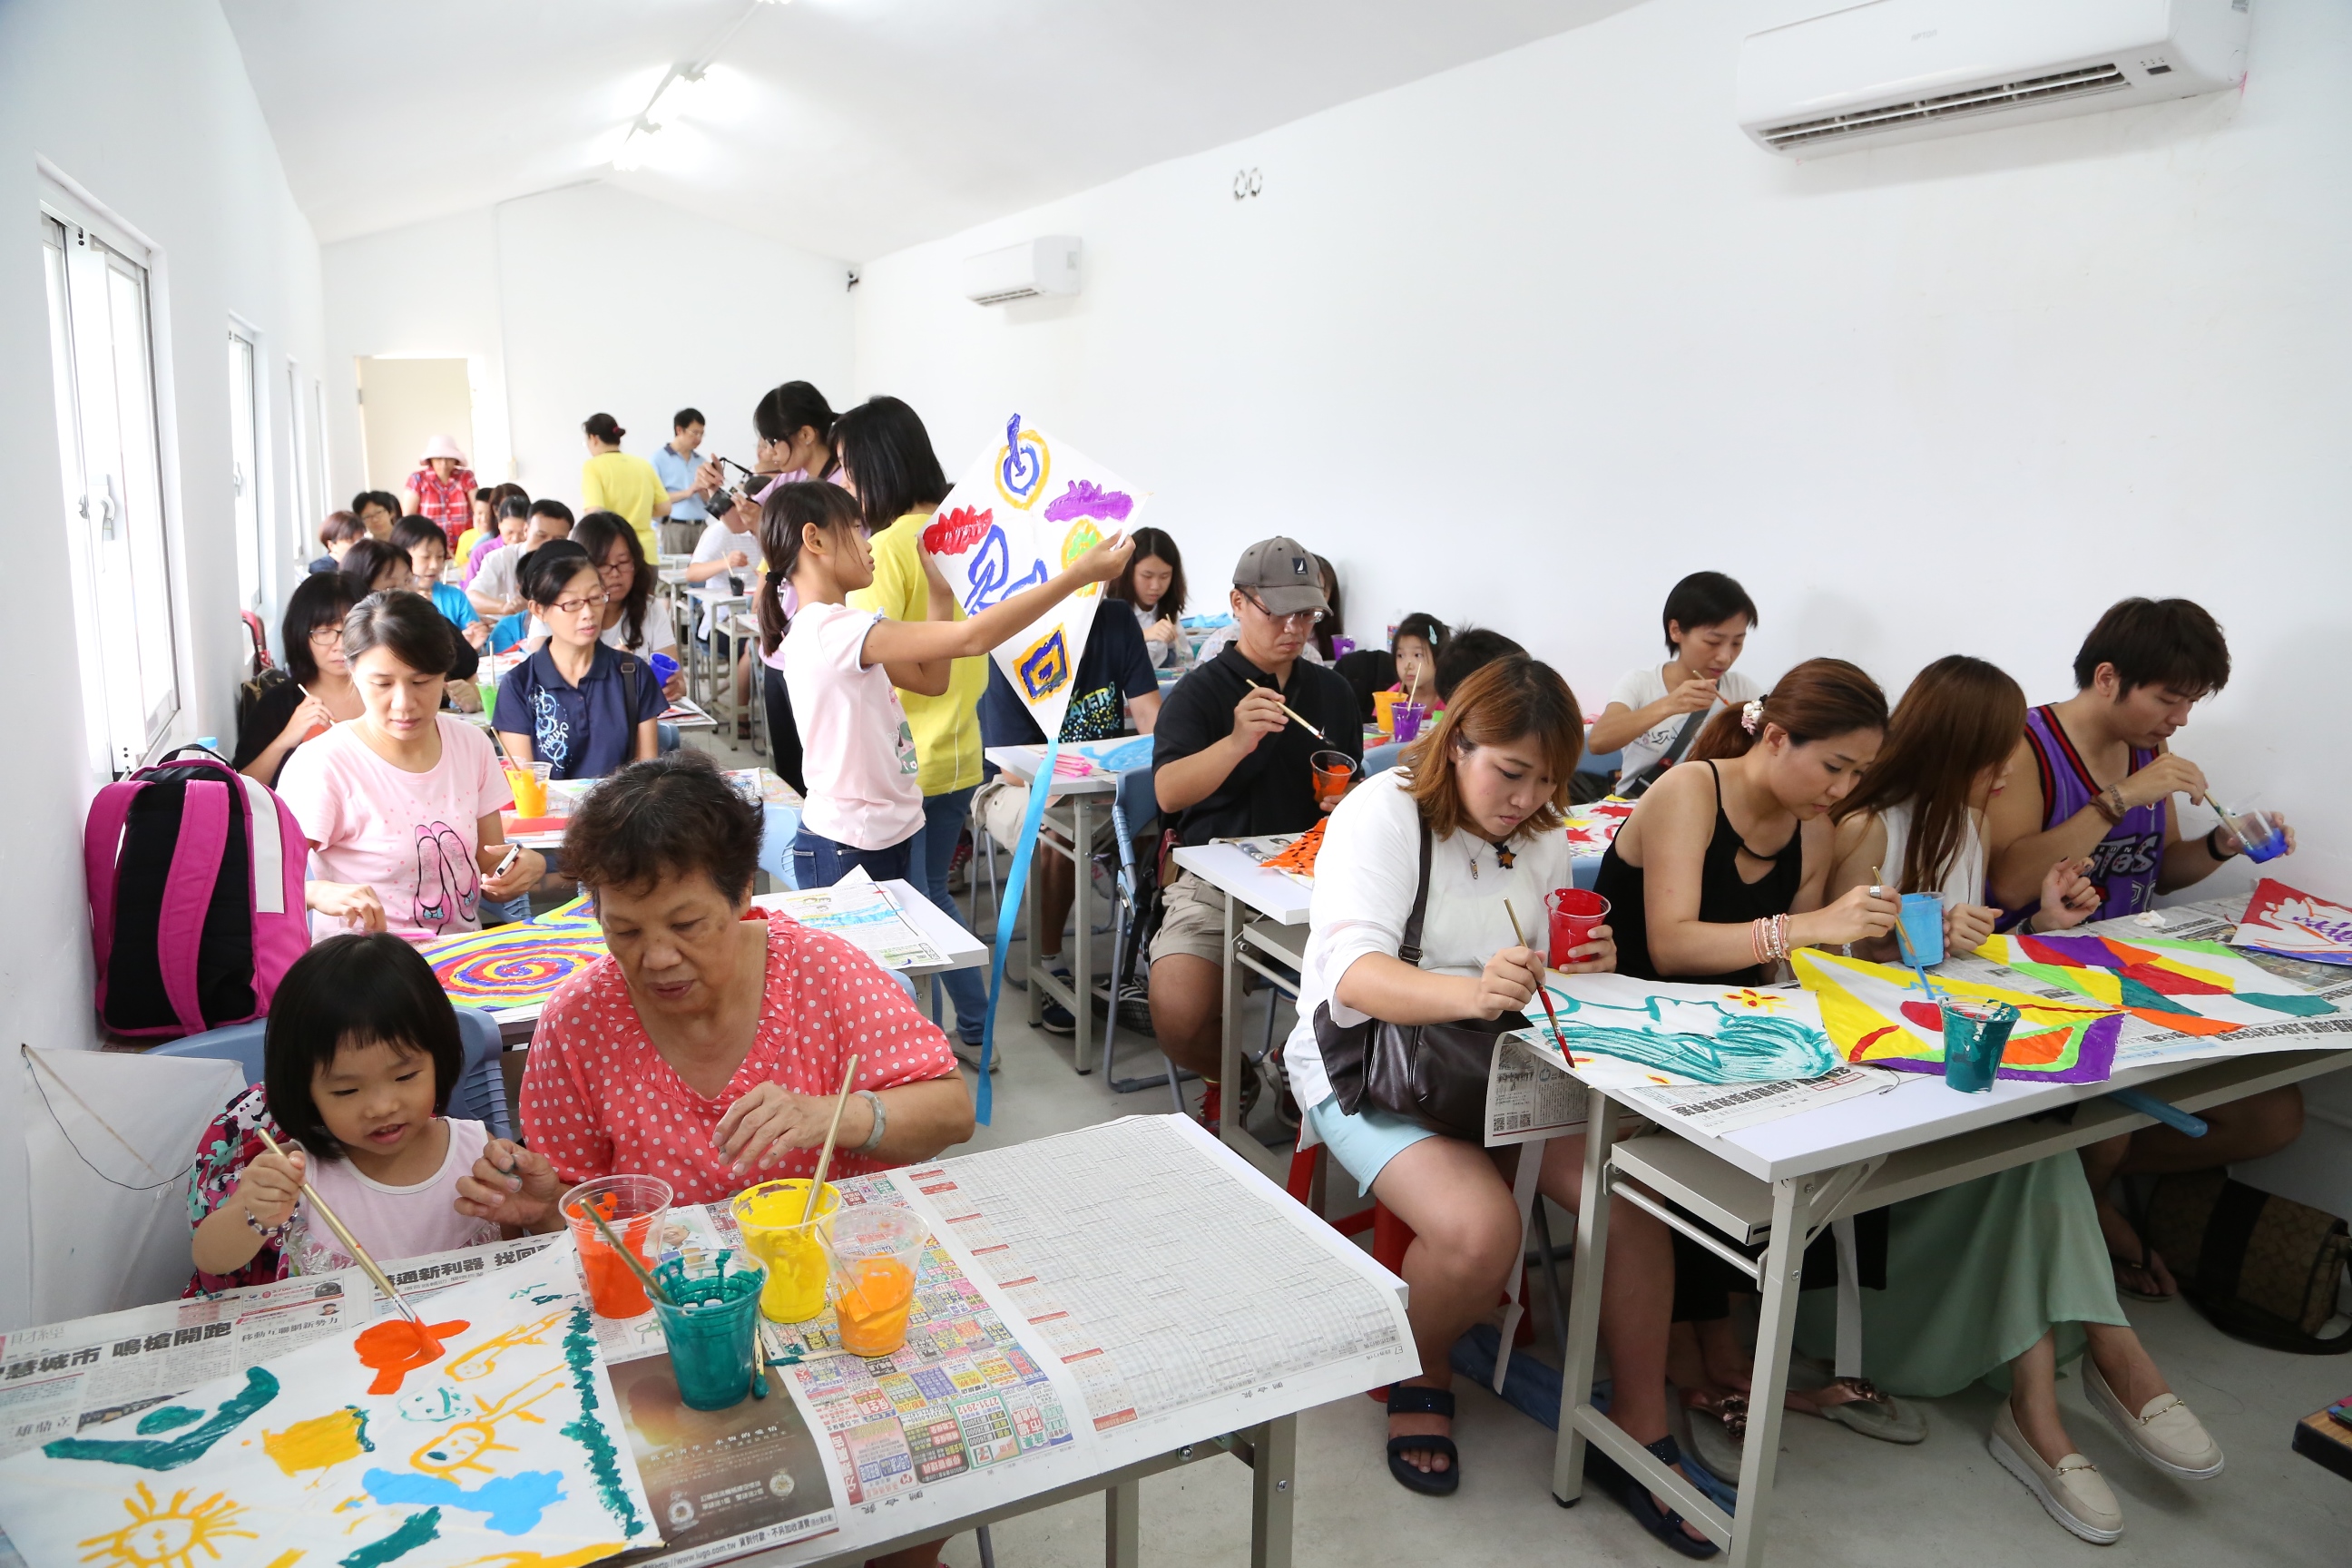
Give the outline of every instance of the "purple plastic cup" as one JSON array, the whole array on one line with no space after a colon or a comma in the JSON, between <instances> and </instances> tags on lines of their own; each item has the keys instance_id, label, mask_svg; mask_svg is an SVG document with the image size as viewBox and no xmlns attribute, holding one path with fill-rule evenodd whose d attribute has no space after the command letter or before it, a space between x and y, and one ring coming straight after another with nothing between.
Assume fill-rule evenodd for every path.
<instances>
[{"instance_id":1,"label":"purple plastic cup","mask_svg":"<svg viewBox=\"0 0 2352 1568\"><path fill-rule=\"evenodd\" d=\"M1427 713L1426 705L1399 700L1392 708L1393 730L1394 739L1397 743L1409 743L1416 739Z\"/></svg>"}]
</instances>

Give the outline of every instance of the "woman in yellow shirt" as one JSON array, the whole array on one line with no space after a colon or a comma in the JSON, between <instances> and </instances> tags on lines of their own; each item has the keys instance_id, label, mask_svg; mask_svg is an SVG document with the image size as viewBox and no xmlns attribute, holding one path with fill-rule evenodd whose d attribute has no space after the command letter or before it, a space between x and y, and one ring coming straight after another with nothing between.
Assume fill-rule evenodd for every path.
<instances>
[{"instance_id":1,"label":"woman in yellow shirt","mask_svg":"<svg viewBox=\"0 0 2352 1568\"><path fill-rule=\"evenodd\" d=\"M670 508L667 487L649 460L622 452L619 446L625 433L610 414L598 412L583 424L590 457L583 466L581 486L583 511L610 510L626 519L639 536L646 560L656 563L661 550L652 520L667 515Z\"/></svg>"},{"instance_id":2,"label":"woman in yellow shirt","mask_svg":"<svg viewBox=\"0 0 2352 1568\"><path fill-rule=\"evenodd\" d=\"M840 485L856 497L870 537L874 565L873 584L848 595L851 605L906 621L929 618L928 587L920 559L919 534L950 489L917 412L896 397L876 396L837 416L830 437ZM918 841L912 878L938 909L961 921L947 883L958 842L982 773L978 704L989 683L987 657L954 659L948 691L937 698L902 689L899 695L917 747L926 825ZM940 977L956 1011L958 1038L966 1047L978 1047L985 1017L986 990L979 970L950 971Z\"/></svg>"}]
</instances>

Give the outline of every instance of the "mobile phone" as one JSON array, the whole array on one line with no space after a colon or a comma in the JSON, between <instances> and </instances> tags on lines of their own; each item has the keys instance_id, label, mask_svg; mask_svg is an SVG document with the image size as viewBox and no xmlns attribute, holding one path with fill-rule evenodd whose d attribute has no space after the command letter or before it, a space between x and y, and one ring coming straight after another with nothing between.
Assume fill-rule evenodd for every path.
<instances>
[{"instance_id":1,"label":"mobile phone","mask_svg":"<svg viewBox=\"0 0 2352 1568\"><path fill-rule=\"evenodd\" d=\"M506 854L491 875L493 879L504 877L517 863L522 851L521 845L509 843Z\"/></svg>"}]
</instances>

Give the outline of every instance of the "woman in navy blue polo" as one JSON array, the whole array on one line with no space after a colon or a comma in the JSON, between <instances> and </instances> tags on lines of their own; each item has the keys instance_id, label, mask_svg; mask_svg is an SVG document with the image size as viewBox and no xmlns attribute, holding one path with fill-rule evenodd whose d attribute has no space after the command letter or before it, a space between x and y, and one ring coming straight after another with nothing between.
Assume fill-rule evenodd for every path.
<instances>
[{"instance_id":1,"label":"woman in navy blue polo","mask_svg":"<svg viewBox=\"0 0 2352 1568\"><path fill-rule=\"evenodd\" d=\"M502 679L493 721L507 756L516 763L548 763L553 779L601 778L630 761L650 759L658 753L656 721L667 706L661 681L644 659L599 640L606 596L598 571L584 549L568 540L541 544L523 563L519 588L533 613L550 630L547 641Z\"/></svg>"}]
</instances>

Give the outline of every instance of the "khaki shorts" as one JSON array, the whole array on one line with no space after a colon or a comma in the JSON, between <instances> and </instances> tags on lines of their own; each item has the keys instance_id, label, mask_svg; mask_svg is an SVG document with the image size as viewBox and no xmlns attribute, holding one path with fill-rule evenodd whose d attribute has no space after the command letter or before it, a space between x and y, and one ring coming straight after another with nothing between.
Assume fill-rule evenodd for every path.
<instances>
[{"instance_id":1,"label":"khaki shorts","mask_svg":"<svg viewBox=\"0 0 2352 1568\"><path fill-rule=\"evenodd\" d=\"M1154 963L1171 954L1188 955L1222 966L1225 958L1225 896L1215 888L1188 871L1180 871L1175 880L1163 889L1164 920L1151 944L1150 958Z\"/></svg>"}]
</instances>

